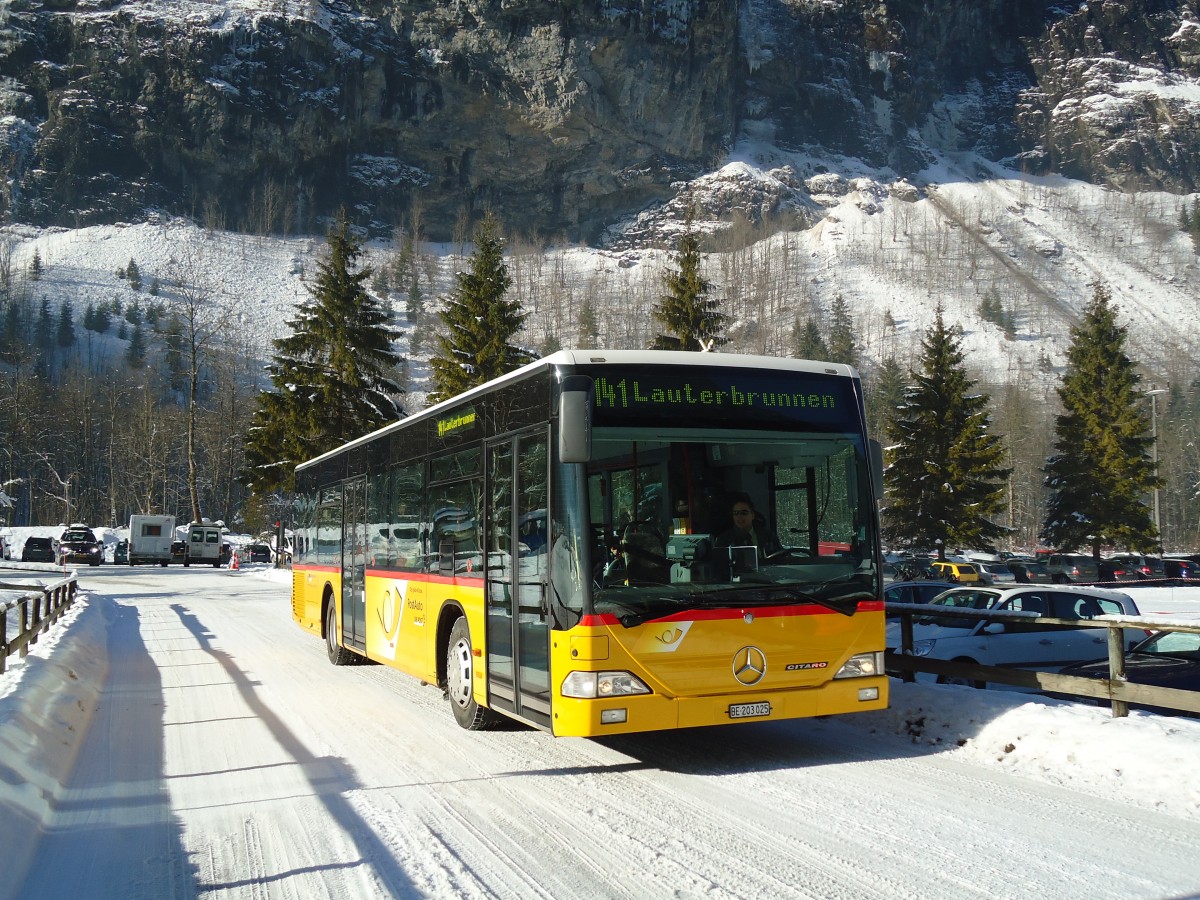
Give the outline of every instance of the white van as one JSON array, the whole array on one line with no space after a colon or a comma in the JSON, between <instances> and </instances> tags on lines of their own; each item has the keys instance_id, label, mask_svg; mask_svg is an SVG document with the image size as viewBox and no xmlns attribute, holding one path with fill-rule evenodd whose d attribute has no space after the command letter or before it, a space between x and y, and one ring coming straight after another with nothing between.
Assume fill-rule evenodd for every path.
<instances>
[{"instance_id":1,"label":"white van","mask_svg":"<svg viewBox=\"0 0 1200 900\"><path fill-rule=\"evenodd\" d=\"M190 566L191 562L196 562L200 564L210 563L215 567L221 567L221 539L222 525L207 522L192 522L189 526L186 540L187 546L184 559L184 567Z\"/></svg>"},{"instance_id":2,"label":"white van","mask_svg":"<svg viewBox=\"0 0 1200 900\"><path fill-rule=\"evenodd\" d=\"M158 563L165 568L171 560L171 543L174 538L175 520L173 516L157 515L135 515L130 517L129 532L128 565L132 566L141 563Z\"/></svg>"}]
</instances>

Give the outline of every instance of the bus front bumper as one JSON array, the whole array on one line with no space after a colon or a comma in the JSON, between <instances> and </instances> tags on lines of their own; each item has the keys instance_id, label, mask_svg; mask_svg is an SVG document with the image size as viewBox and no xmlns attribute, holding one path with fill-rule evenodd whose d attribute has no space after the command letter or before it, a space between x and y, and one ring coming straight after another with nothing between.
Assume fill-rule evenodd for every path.
<instances>
[{"instance_id":1,"label":"bus front bumper","mask_svg":"<svg viewBox=\"0 0 1200 900\"><path fill-rule=\"evenodd\" d=\"M669 697L658 693L594 699L579 699L557 696L554 701L553 731L556 736L590 737L671 729L804 718L885 709L888 702L888 678L881 676L839 679L812 688L693 697Z\"/></svg>"}]
</instances>

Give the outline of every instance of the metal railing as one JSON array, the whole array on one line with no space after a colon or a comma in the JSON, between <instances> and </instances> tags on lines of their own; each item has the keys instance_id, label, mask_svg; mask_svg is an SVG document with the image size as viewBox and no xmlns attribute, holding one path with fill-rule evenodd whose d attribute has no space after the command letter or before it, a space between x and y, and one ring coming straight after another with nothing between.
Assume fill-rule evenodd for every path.
<instances>
[{"instance_id":1,"label":"metal railing","mask_svg":"<svg viewBox=\"0 0 1200 900\"><path fill-rule=\"evenodd\" d=\"M990 682L1016 686L1053 694L1092 698L1110 701L1113 717L1127 717L1130 703L1200 714L1200 693L1181 689L1133 683L1126 678L1124 629L1131 628L1152 632L1173 631L1200 634L1200 622L1193 624L1142 617L1110 615L1100 619L1064 619L1042 616L1032 612L979 610L890 602L885 604L889 613L899 613L901 624L901 641L898 653L887 652L884 669L890 673L900 672L904 681L914 681L916 673L926 673L978 682ZM1102 628L1107 630L1109 678L1101 679L1030 669L1018 669L964 662L933 659L912 655L913 642L912 617L931 614L977 620L1020 622L1022 626L1065 626L1075 628Z\"/></svg>"},{"instance_id":2,"label":"metal railing","mask_svg":"<svg viewBox=\"0 0 1200 900\"><path fill-rule=\"evenodd\" d=\"M27 584L12 584L0 583L0 591L24 592L13 600L0 601L0 675L6 671L8 657L18 652L22 658L28 655L29 648L37 643L39 635L48 630L73 605L77 584L75 573L47 586L32 587ZM10 621L18 627L16 633L10 636Z\"/></svg>"}]
</instances>

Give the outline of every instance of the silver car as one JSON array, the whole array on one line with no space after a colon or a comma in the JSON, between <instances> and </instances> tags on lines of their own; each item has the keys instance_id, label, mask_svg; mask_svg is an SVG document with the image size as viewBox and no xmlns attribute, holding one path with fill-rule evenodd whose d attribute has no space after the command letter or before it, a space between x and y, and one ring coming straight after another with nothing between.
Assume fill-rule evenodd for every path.
<instances>
[{"instance_id":1,"label":"silver car","mask_svg":"<svg viewBox=\"0 0 1200 900\"><path fill-rule=\"evenodd\" d=\"M1002 584L1016 584L1016 577L1012 570L1004 563L982 562L977 562L976 565L979 570L981 579L984 583L993 585Z\"/></svg>"},{"instance_id":2,"label":"silver car","mask_svg":"<svg viewBox=\"0 0 1200 900\"><path fill-rule=\"evenodd\" d=\"M1139 616L1138 606L1129 595L1117 591L1083 586L1025 585L1014 587L956 587L928 601L932 612L913 617L913 656L985 665L1055 671L1069 664L1107 655L1107 628L1077 627L937 615L936 608L1035 612L1039 615L1082 622L1106 615ZM893 619L887 623L887 648L894 653L900 652L900 621ZM1127 649L1146 637L1145 630L1125 629L1124 636ZM938 676L939 683L967 683L960 679ZM918 674L918 680L933 680L935 676Z\"/></svg>"}]
</instances>

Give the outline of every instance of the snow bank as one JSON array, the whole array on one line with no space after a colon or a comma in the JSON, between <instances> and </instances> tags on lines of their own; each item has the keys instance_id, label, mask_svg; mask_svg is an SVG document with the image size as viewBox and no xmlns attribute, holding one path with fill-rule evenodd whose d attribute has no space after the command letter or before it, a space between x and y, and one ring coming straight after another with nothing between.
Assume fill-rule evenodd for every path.
<instances>
[{"instance_id":1,"label":"snow bank","mask_svg":"<svg viewBox=\"0 0 1200 900\"><path fill-rule=\"evenodd\" d=\"M17 654L8 659L8 671L0 680L0 847L4 847L5 880L18 885L23 879L23 870L41 830L29 824L46 822L61 798L99 701L99 689L104 683L108 668L106 624L101 605L91 605L81 591L71 609L38 642L23 661Z\"/></svg>"}]
</instances>

